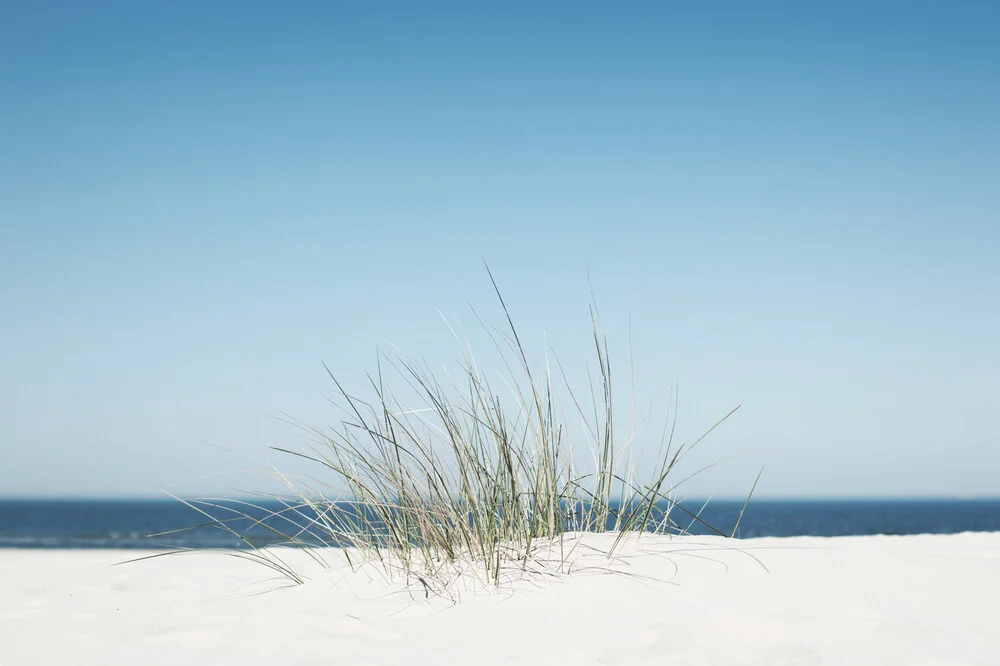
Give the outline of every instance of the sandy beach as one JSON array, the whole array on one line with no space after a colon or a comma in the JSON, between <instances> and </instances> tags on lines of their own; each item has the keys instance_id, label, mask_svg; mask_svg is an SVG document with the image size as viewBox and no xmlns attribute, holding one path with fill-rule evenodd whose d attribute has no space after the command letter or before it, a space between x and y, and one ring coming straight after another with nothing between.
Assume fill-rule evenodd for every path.
<instances>
[{"instance_id":1,"label":"sandy beach","mask_svg":"<svg viewBox=\"0 0 1000 666\"><path fill-rule=\"evenodd\" d=\"M134 551L9 550L0 552L0 665L9 666L48 664L295 664L434 664L462 666L475 664L892 665L997 665L1000 657L1000 532L937 536L754 539L738 541L701 537L647 537L628 543L611 566L617 573L601 573L603 558L590 554L608 544L606 537L587 535L577 548L579 573L560 577L536 576L492 590L473 584L456 586L449 600L369 573L353 573L340 565L342 553L326 553L332 568L326 570L297 551L285 554L309 580L302 586L288 586L262 566L220 553L195 553L112 566L138 554Z\"/></svg>"}]
</instances>

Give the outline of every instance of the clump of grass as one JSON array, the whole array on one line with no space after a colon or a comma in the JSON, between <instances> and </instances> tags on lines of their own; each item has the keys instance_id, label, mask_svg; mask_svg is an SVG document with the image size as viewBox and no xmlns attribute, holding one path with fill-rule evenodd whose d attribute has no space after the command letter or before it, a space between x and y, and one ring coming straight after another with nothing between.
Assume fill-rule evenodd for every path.
<instances>
[{"instance_id":1,"label":"clump of grass","mask_svg":"<svg viewBox=\"0 0 1000 666\"><path fill-rule=\"evenodd\" d=\"M471 571L498 586L507 575L539 570L542 551L549 552L567 534L579 532L614 532L613 552L626 534L649 532L684 532L681 523L701 522L700 516L675 503L675 473L680 459L731 414L732 410L698 439L686 445L674 446L674 427L669 421L645 476L635 462L644 455L631 425L619 436L609 346L595 305L590 308L597 368L586 405L571 388L557 359L558 382L546 355L545 364L532 363L491 272L486 268L507 322L504 329L485 327L500 357L504 371L492 379L479 366L467 341L459 369L443 381L422 364L379 354L376 372L368 376L373 399L364 400L347 391L327 368L346 416L337 429L306 428L313 442L308 453L279 447L275 450L313 462L323 474L300 480L280 475L293 492L267 520L253 519L291 544L309 549L317 545L342 547L352 566L375 562L390 576L401 575L430 587L445 585L457 571ZM296 583L303 580L273 549L258 549L252 556ZM390 387L389 377L402 382L420 404L404 404ZM191 504L251 546L255 545L223 519L216 518L202 505ZM579 441L571 441L568 412L584 424ZM237 518L259 515L230 504L223 508ZM555 563L564 565L568 554L561 549ZM558 384L568 398L565 405L559 398Z\"/></svg>"}]
</instances>

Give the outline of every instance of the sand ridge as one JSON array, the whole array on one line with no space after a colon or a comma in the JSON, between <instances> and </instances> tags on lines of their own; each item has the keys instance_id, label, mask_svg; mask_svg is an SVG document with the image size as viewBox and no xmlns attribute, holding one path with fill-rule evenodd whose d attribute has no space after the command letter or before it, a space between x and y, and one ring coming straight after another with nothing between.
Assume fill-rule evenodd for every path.
<instances>
[{"instance_id":1,"label":"sand ridge","mask_svg":"<svg viewBox=\"0 0 1000 666\"><path fill-rule=\"evenodd\" d=\"M765 538L734 541L709 537L650 537L628 541L610 567L618 573L600 574L603 559L593 556L610 542L606 536L586 535L577 554L580 572L569 576L535 576L492 589L475 584L457 585L451 597L425 597L420 586L387 581L371 571L354 574L338 564L341 553L327 553L333 568L326 571L297 551L282 554L310 579L304 586L289 586L259 565L219 553L183 554L112 567L138 553L131 551L0 550L0 666L48 664L283 664L306 666L325 664L592 664L763 665L876 664L1000 666L1000 532L951 535Z\"/></svg>"}]
</instances>

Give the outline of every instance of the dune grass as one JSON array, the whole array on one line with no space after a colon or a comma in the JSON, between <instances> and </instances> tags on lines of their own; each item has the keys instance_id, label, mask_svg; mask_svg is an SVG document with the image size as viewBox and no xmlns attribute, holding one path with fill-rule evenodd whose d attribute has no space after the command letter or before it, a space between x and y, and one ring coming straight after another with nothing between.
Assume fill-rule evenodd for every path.
<instances>
[{"instance_id":1,"label":"dune grass","mask_svg":"<svg viewBox=\"0 0 1000 666\"><path fill-rule=\"evenodd\" d=\"M275 471L291 490L278 511L269 511L267 520L253 519L286 542L315 552L313 545L341 546L352 567L375 563L387 574L421 581L426 587L442 587L461 569L498 586L506 577L540 569L541 555L557 545L556 565L564 564L569 553L557 548L565 534L581 532L614 532L610 557L625 535L646 532L680 532L701 518L675 502L677 463L737 409L731 411L692 443L674 445L675 418L667 421L649 465L646 440L634 433L634 389L625 428L619 426L608 342L595 304L590 309L596 368L586 395L572 389L557 358L532 363L492 274L486 268L506 320L505 328L490 328L478 317L494 346L503 369L490 375L479 367L469 342L460 342L464 353L457 370L442 380L423 364L379 354L376 371L368 376L370 399L356 397L327 369L337 391L335 402L346 414L337 430L300 426L309 432L311 446L305 452L275 446L276 451L314 463L318 472L307 478L294 478ZM188 502L218 526L255 545L213 510L222 509L235 519L259 515L259 506ZM284 563L278 549L268 548L246 554L297 583L303 577ZM400 382L412 399L405 404L389 386ZM572 421L583 434L573 437Z\"/></svg>"}]
</instances>

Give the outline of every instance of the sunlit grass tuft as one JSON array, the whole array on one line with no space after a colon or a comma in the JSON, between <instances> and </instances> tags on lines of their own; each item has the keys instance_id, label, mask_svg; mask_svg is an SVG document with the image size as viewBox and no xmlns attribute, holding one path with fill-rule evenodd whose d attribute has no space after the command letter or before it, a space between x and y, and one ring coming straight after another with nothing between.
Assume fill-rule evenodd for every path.
<instances>
[{"instance_id":1,"label":"sunlit grass tuft","mask_svg":"<svg viewBox=\"0 0 1000 666\"><path fill-rule=\"evenodd\" d=\"M348 391L328 368L344 418L337 429L306 428L312 443L308 452L276 447L279 452L309 461L318 469L310 478L294 478L275 472L293 492L281 500L283 508L260 520L261 506L250 504L188 502L213 522L252 546L256 545L230 524L230 517L269 529L285 543L311 550L318 545L341 547L352 567L375 563L389 576L421 581L428 588L442 588L460 572L470 573L497 585L511 576L553 567L552 550L557 570L568 561L569 552L561 547L564 535L580 532L613 532L610 557L626 535L646 532L679 533L701 518L674 501L677 467L683 456L734 412L734 408L691 444L674 446L674 425L667 423L650 463L633 430L633 417L620 435L608 342L595 306L590 306L597 371L586 395L573 391L559 362L540 364L531 361L491 273L490 278L507 322L503 330L484 326L499 355L502 372L490 376L479 367L470 345L465 341L459 369L442 380L422 364L380 354L367 388L373 397L365 401ZM295 583L304 578L282 560L279 549L261 548L247 554ZM417 402L400 400L390 386L399 382ZM582 432L572 443L567 410Z\"/></svg>"}]
</instances>

